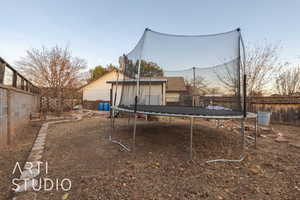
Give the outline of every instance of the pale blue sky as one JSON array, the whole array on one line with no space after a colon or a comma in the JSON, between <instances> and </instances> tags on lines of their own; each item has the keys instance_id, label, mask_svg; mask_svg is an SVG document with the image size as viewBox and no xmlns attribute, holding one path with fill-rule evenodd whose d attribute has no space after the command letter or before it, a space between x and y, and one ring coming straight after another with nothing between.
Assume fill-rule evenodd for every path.
<instances>
[{"instance_id":1,"label":"pale blue sky","mask_svg":"<svg viewBox=\"0 0 300 200\"><path fill-rule=\"evenodd\" d=\"M262 42L266 40L270 42L280 42L282 48L281 60L299 63L300 49L300 1L294 0L253 0L249 1L233 0L186 1L180 0L126 0L121 1L111 0L104 1L98 0L23 0L0 0L1 9L0 16L0 56L13 65L18 58L25 55L25 50L32 47L39 48L43 45L48 47L57 44L64 46L68 44L72 50L73 54L86 59L90 68L100 64L104 65L117 62L119 56L130 51L135 45L146 27L161 32L183 34L205 34L223 32L241 27L244 41L253 43Z\"/></svg>"}]
</instances>

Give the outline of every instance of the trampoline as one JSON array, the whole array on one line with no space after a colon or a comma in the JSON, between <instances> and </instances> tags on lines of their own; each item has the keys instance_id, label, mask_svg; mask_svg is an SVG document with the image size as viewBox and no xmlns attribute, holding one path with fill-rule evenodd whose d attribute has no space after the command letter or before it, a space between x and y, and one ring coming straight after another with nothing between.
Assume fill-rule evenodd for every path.
<instances>
[{"instance_id":1,"label":"trampoline","mask_svg":"<svg viewBox=\"0 0 300 200\"><path fill-rule=\"evenodd\" d=\"M115 126L115 112L125 112L134 114L132 150L135 151L135 143L137 124L137 114L154 115L190 118L191 122L190 127L190 158L193 159L193 128L194 118L227 119L240 119L241 123L241 139L242 143L241 156L240 160L229 160L232 161L238 161L243 159L244 144L245 136L244 123L247 118L256 118L256 114L247 112L246 107L246 94L245 51L240 29L238 28L234 30L222 33L205 35L179 35L162 33L146 28L141 38L133 50L119 58L120 66L117 79L113 89L115 92L111 94L112 119L111 121L113 129ZM167 94L168 82L162 82L161 86L156 82L160 80L167 80L168 77L180 77L184 82L185 91L183 95L199 96L200 101L196 103L194 97L191 101L185 102L181 101L182 93L171 92ZM172 96L177 101L177 105L168 105L167 95ZM224 102L220 101L215 101L216 98L226 98L231 100ZM256 130L254 139L256 145ZM257 130L257 122L254 129ZM204 102L200 102L201 98Z\"/></svg>"},{"instance_id":2,"label":"trampoline","mask_svg":"<svg viewBox=\"0 0 300 200\"><path fill-rule=\"evenodd\" d=\"M184 106L173 106L151 105L137 105L136 110L134 105L130 106L124 106L120 106L115 109L117 109L124 112L135 112L141 114L147 114L167 116L189 117L210 118L223 118L239 118L243 117L243 113L235 111L227 110L221 109L223 110L216 110L198 107Z\"/></svg>"}]
</instances>

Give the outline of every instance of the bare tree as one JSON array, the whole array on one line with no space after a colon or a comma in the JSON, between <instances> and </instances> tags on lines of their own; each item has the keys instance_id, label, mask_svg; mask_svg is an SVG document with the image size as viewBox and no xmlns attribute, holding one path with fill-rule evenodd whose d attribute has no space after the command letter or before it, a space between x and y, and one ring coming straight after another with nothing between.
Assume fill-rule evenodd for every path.
<instances>
[{"instance_id":1,"label":"bare tree","mask_svg":"<svg viewBox=\"0 0 300 200\"><path fill-rule=\"evenodd\" d=\"M274 78L275 78L277 73L280 69L280 64L278 61L279 50L279 46L275 44L270 43L266 43L261 45L255 45L246 47L246 57L245 64L240 71L240 75L241 85L242 86L243 73L246 72L247 78L247 94L250 95L262 94L269 84L273 83ZM238 93L239 79L238 80L239 75L237 66L238 66L237 60L235 60L224 64L224 66L217 67L214 71L218 79L221 83L229 92Z\"/></svg>"},{"instance_id":2,"label":"bare tree","mask_svg":"<svg viewBox=\"0 0 300 200\"><path fill-rule=\"evenodd\" d=\"M62 90L67 88L72 89L78 87L81 83L81 70L86 69L86 61L83 59L77 57L73 57L68 47L63 48L56 46L50 49L43 47L40 49L36 49L34 48L26 51L26 56L21 58L16 64L19 68L22 73L25 74L28 79L38 86L42 88L51 88L57 96L59 100L58 112L62 111L61 101L62 97Z\"/></svg>"},{"instance_id":3,"label":"bare tree","mask_svg":"<svg viewBox=\"0 0 300 200\"><path fill-rule=\"evenodd\" d=\"M207 93L208 91L208 81L203 77L199 75L198 74L195 78L195 80L191 79L190 80L187 76L185 79L185 84L188 89L188 92L191 94L196 94L203 95Z\"/></svg>"},{"instance_id":4,"label":"bare tree","mask_svg":"<svg viewBox=\"0 0 300 200\"><path fill-rule=\"evenodd\" d=\"M277 92L281 95L294 95L298 92L300 92L300 66L292 67L289 66L289 64L287 64L283 67L289 67L286 69L281 71L278 75L275 80L275 84Z\"/></svg>"},{"instance_id":5,"label":"bare tree","mask_svg":"<svg viewBox=\"0 0 300 200\"><path fill-rule=\"evenodd\" d=\"M251 95L256 94L263 93L266 88L268 88L268 85L273 83L273 81L277 73L281 66L278 61L279 49L279 45L270 43L266 43L262 45L256 45L246 48L247 57L246 55L245 69L247 77L247 93Z\"/></svg>"},{"instance_id":6,"label":"bare tree","mask_svg":"<svg viewBox=\"0 0 300 200\"><path fill-rule=\"evenodd\" d=\"M238 69L239 71L238 65L238 61L236 58L236 60L226 63L223 64L223 65L213 68L213 71L216 75L222 86L223 92L236 95L240 92L238 91L239 83L239 78Z\"/></svg>"}]
</instances>

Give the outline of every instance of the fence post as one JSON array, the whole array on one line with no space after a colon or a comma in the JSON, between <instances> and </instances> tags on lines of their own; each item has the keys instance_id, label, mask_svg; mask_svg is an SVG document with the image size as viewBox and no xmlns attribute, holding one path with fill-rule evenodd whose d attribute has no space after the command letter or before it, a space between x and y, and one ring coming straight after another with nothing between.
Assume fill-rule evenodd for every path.
<instances>
[{"instance_id":1,"label":"fence post","mask_svg":"<svg viewBox=\"0 0 300 200\"><path fill-rule=\"evenodd\" d=\"M5 64L4 63L0 63L0 84L3 84L4 82L5 67Z\"/></svg>"},{"instance_id":2,"label":"fence post","mask_svg":"<svg viewBox=\"0 0 300 200\"><path fill-rule=\"evenodd\" d=\"M13 71L13 82L12 83L13 87L15 87L16 89L17 85L17 72L15 71Z\"/></svg>"},{"instance_id":3,"label":"fence post","mask_svg":"<svg viewBox=\"0 0 300 200\"><path fill-rule=\"evenodd\" d=\"M25 82L23 78L21 80L21 89L24 90L25 90L24 82Z\"/></svg>"}]
</instances>

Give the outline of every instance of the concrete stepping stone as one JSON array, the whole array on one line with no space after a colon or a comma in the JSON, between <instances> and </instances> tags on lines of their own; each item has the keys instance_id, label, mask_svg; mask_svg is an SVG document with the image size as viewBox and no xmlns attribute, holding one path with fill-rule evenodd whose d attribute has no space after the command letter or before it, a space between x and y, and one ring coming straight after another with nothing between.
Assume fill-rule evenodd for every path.
<instances>
[{"instance_id":1,"label":"concrete stepping stone","mask_svg":"<svg viewBox=\"0 0 300 200\"><path fill-rule=\"evenodd\" d=\"M32 162L26 162L25 167L24 165L24 169L37 168L40 161L34 161Z\"/></svg>"},{"instance_id":2,"label":"concrete stepping stone","mask_svg":"<svg viewBox=\"0 0 300 200\"><path fill-rule=\"evenodd\" d=\"M44 150L44 146L36 146L32 148L32 151L43 151Z\"/></svg>"},{"instance_id":3,"label":"concrete stepping stone","mask_svg":"<svg viewBox=\"0 0 300 200\"><path fill-rule=\"evenodd\" d=\"M34 179L30 179L32 180L27 180L25 184L24 180L23 183L17 187L15 191L16 193L30 191L34 188L32 187L36 187L38 184L38 180Z\"/></svg>"},{"instance_id":4,"label":"concrete stepping stone","mask_svg":"<svg viewBox=\"0 0 300 200\"><path fill-rule=\"evenodd\" d=\"M42 157L42 155L30 155L28 159L29 162L34 161L40 161Z\"/></svg>"},{"instance_id":5,"label":"concrete stepping stone","mask_svg":"<svg viewBox=\"0 0 300 200\"><path fill-rule=\"evenodd\" d=\"M39 170L36 168L31 168L33 169L28 169L23 171L20 177L20 179L32 179L39 175Z\"/></svg>"}]
</instances>

